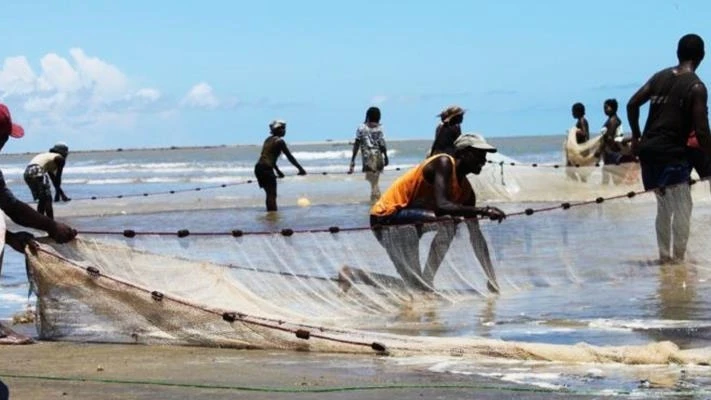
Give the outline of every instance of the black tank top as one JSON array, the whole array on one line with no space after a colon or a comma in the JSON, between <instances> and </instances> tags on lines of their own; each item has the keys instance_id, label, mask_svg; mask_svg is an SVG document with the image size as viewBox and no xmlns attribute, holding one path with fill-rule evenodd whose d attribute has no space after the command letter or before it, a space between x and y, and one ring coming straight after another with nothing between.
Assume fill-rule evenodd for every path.
<instances>
[{"instance_id":1,"label":"black tank top","mask_svg":"<svg viewBox=\"0 0 711 400\"><path fill-rule=\"evenodd\" d=\"M685 152L687 139L693 125L689 98L692 86L701 82L698 76L693 72L678 74L674 73L675 68L668 68L657 73L650 79L651 92L649 112L641 142L639 156L641 161L659 164L672 164L686 160Z\"/></svg>"}]
</instances>

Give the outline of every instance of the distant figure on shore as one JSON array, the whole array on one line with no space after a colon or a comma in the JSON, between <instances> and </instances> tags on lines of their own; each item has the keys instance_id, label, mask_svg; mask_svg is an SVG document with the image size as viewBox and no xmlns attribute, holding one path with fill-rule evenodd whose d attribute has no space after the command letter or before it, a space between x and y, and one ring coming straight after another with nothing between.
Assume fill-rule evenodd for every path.
<instances>
[{"instance_id":1,"label":"distant figure on shore","mask_svg":"<svg viewBox=\"0 0 711 400\"><path fill-rule=\"evenodd\" d=\"M460 136L454 143L454 155L440 153L430 157L398 178L370 210L370 224L377 239L385 249L399 274L407 286L426 291L434 291L434 279L457 230L453 217L468 218L464 224L468 229L471 246L486 275L488 290L498 292L499 288L485 238L480 230L478 221L475 217L480 216L500 221L506 217L505 213L496 207L476 207L476 196L467 177L469 173L479 174L486 161L487 153L496 152L496 148L490 145L480 135L466 134ZM419 241L426 232L435 230L436 234L432 240L425 267L421 268L419 256Z\"/></svg>"},{"instance_id":2,"label":"distant figure on shore","mask_svg":"<svg viewBox=\"0 0 711 400\"><path fill-rule=\"evenodd\" d=\"M48 152L40 153L31 159L24 172L24 180L31 192L33 198L37 203L37 211L52 219L54 218L50 180L55 189L54 201L70 201L61 187L63 171L68 155L68 148L66 144L62 143L58 143L51 148Z\"/></svg>"},{"instance_id":3,"label":"distant figure on shore","mask_svg":"<svg viewBox=\"0 0 711 400\"><path fill-rule=\"evenodd\" d=\"M287 158L298 170L298 175L306 175L306 172L290 152L283 138L286 133L286 122L281 120L274 120L269 124L270 132L270 136L264 141L260 156L255 166L254 172L260 187L265 191L266 197L266 207L267 211L277 211L277 176L282 179L284 175L277 166L278 157L283 153Z\"/></svg>"},{"instance_id":4,"label":"distant figure on shore","mask_svg":"<svg viewBox=\"0 0 711 400\"><path fill-rule=\"evenodd\" d=\"M22 226L44 231L58 243L65 243L74 239L77 234L76 230L67 225L57 222L43 214L39 213L25 203L17 199L7 186L3 176L0 171L0 209L15 223ZM11 137L20 138L24 136L24 128L12 122L10 111L5 104L0 104L0 151ZM28 246L31 252L37 250L33 235L28 232L13 232L2 228L0 234L4 235L4 242L16 251L23 254ZM33 342L30 338L17 334L0 322L0 344L20 344Z\"/></svg>"},{"instance_id":5,"label":"distant figure on shore","mask_svg":"<svg viewBox=\"0 0 711 400\"><path fill-rule=\"evenodd\" d=\"M600 155L599 148L600 137L590 140L589 126L585 116L585 106L581 103L575 103L572 107L572 115L576 121L575 125L569 129L564 144L564 152L566 164L566 174L569 179L582 182L587 182L588 177L592 172L592 167L598 163Z\"/></svg>"},{"instance_id":6,"label":"distant figure on shore","mask_svg":"<svg viewBox=\"0 0 711 400\"><path fill-rule=\"evenodd\" d=\"M453 155L455 151L454 142L461 134L461 126L465 112L465 110L458 106L450 106L444 110L438 115L442 122L437 126L434 140L428 156L431 156L442 153Z\"/></svg>"},{"instance_id":7,"label":"distant figure on shore","mask_svg":"<svg viewBox=\"0 0 711 400\"><path fill-rule=\"evenodd\" d=\"M640 160L643 184L646 190L655 190L657 203L656 234L661 263L684 261L689 236L692 201L689 182L691 167L687 145L690 133L694 130L696 140L706 155L711 154L711 135L709 128L707 101L708 95L706 87L695 72L705 55L703 38L695 34L687 34L679 40L677 50L678 65L663 69L655 74L632 96L627 105L627 113L632 133L632 145ZM640 107L650 101L648 117L643 134L640 129L639 121Z\"/></svg>"},{"instance_id":8,"label":"distant figure on shore","mask_svg":"<svg viewBox=\"0 0 711 400\"><path fill-rule=\"evenodd\" d=\"M576 120L576 124L575 126L577 130L576 134L576 138L578 145L587 142L590 138L589 126L588 122L585 117L585 108L583 104L578 102L572 106L572 115Z\"/></svg>"},{"instance_id":9,"label":"distant figure on shore","mask_svg":"<svg viewBox=\"0 0 711 400\"><path fill-rule=\"evenodd\" d=\"M611 182L616 185L621 183L625 180L625 175L622 169L615 167L621 164L635 161L635 157L631 153L631 149L629 145L630 139L624 139L622 124L617 114L618 107L618 103L616 99L607 99L604 103L604 113L608 117L601 130L602 140L598 154L602 156L602 160L604 164L602 171L602 184L608 184Z\"/></svg>"},{"instance_id":10,"label":"distant figure on shore","mask_svg":"<svg viewBox=\"0 0 711 400\"><path fill-rule=\"evenodd\" d=\"M362 170L365 174L365 178L371 184L371 191L370 200L372 204L380 198L379 177L385 167L389 163L382 125L380 124L381 112L378 107L371 107L366 111L365 122L358 127L353 147L352 155L349 167L348 174L352 174L355 166L355 159L359 150L362 155Z\"/></svg>"}]
</instances>

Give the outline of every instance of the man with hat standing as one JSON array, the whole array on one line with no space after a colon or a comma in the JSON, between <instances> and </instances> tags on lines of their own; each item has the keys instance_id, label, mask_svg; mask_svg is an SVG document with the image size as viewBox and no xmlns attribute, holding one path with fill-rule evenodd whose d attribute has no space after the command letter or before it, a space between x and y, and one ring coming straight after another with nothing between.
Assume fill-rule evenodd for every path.
<instances>
[{"instance_id":1,"label":"man with hat standing","mask_svg":"<svg viewBox=\"0 0 711 400\"><path fill-rule=\"evenodd\" d=\"M452 155L454 152L454 142L461 134L461 126L465 110L458 106L450 106L444 110L438 115L441 119L441 123L437 127L434 141L429 154L431 156L440 153L444 153Z\"/></svg>"},{"instance_id":2,"label":"man with hat standing","mask_svg":"<svg viewBox=\"0 0 711 400\"><path fill-rule=\"evenodd\" d=\"M429 291L433 290L435 275L454 237L456 226L454 218L465 218L473 250L488 279L487 286L491 292L498 292L499 288L489 254L487 243L479 227L477 217L482 216L499 222L505 218L505 212L495 207L476 207L476 196L466 176L471 173L479 174L486 161L486 154L496 152L496 148L487 143L481 135L467 134L458 137L453 144L453 154L435 154L397 179L370 210L370 223L376 237L385 248L396 269L407 285L419 289ZM436 229L424 270L419 266L419 241L424 233Z\"/></svg>"},{"instance_id":3,"label":"man with hat standing","mask_svg":"<svg viewBox=\"0 0 711 400\"><path fill-rule=\"evenodd\" d=\"M68 153L68 146L63 143L58 143L51 148L48 152L41 153L32 158L25 170L24 175L24 179L32 194L34 200L38 202L37 207L37 211L42 214L46 215L50 218L54 219L52 200L52 194L49 182L51 181L55 189L54 201L70 201L61 187L61 183L63 171Z\"/></svg>"},{"instance_id":4,"label":"man with hat standing","mask_svg":"<svg viewBox=\"0 0 711 400\"><path fill-rule=\"evenodd\" d=\"M59 243L70 242L77 234L76 230L65 224L57 222L50 218L37 212L25 203L16 198L7 186L1 171L0 172L0 209L14 222L19 225L47 232L50 237ZM19 138L24 137L24 129L19 125L13 123L10 112L6 105L0 103L0 151L10 137ZM13 232L5 230L5 242L18 252L23 253L28 245L31 251L35 250L36 244L32 241L33 235L27 232ZM0 324L0 345L4 342L15 343L20 343L24 342L21 337L13 332L8 328Z\"/></svg>"}]
</instances>

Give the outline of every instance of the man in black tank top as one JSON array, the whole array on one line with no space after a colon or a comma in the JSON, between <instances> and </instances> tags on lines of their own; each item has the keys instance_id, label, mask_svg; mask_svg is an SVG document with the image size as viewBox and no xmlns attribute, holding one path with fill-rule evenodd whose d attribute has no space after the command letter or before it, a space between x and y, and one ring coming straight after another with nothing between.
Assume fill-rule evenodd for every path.
<instances>
[{"instance_id":1,"label":"man in black tank top","mask_svg":"<svg viewBox=\"0 0 711 400\"><path fill-rule=\"evenodd\" d=\"M692 204L689 182L691 169L686 148L689 133L695 129L700 146L707 154L711 154L711 140L707 111L707 89L695 72L704 57L704 42L698 35L688 34L681 38L678 44L677 54L679 62L677 66L659 71L630 98L627 107L628 120L632 131L632 149L640 158L643 182L646 190L656 189L657 207L656 231L661 263L684 260L689 233L689 226ZM639 119L640 107L650 100L649 113L643 135L640 130Z\"/></svg>"}]
</instances>

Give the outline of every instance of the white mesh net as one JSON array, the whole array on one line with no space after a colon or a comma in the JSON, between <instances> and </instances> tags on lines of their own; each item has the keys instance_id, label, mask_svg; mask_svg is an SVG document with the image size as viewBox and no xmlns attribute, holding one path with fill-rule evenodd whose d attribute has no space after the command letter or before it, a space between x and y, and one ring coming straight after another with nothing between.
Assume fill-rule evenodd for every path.
<instances>
[{"instance_id":1,"label":"white mesh net","mask_svg":"<svg viewBox=\"0 0 711 400\"><path fill-rule=\"evenodd\" d=\"M500 297L487 291L487 275L475 255L487 242L506 312L530 311L536 305L516 303L517 296L546 304L571 304L570 296L589 296L598 317L614 320L615 296L657 296L649 301L660 309L653 317L666 322L696 320L678 313L709 292L711 252L706 245L711 214L707 181L690 186L694 205L685 260L660 266L654 263L661 251L654 234L657 204L654 193L631 195L639 182L608 187L619 199L600 200L601 185L574 183L578 197L586 184L590 189L586 204L549 202L571 192L551 184L545 174L562 173L561 169L512 166L504 185L497 181L500 165L491 165L476 182L476 190L502 202L501 192L510 197L547 197L547 203L500 203L512 214L502 224L480 221L481 237L473 240L471 224L444 222L456 231L451 242L436 244L431 250L445 254L433 281L434 291L422 291L401 280L384 246L392 246L425 266L435 232L424 232L417 241L417 226L400 226L378 240L370 228L312 230L276 233L246 232L165 234L87 235L66 246L45 242L36 255L28 254L28 267L38 294L39 331L42 338L85 341L189 344L193 345L345 352L373 352L395 354L437 354L522 359L638 363L707 363L710 359L709 349L682 350L664 337L644 344L623 346L596 346L585 344L553 344L485 339L475 335L484 325L467 321L468 315ZM548 305L546 321L566 321L566 311ZM664 196L675 199L689 187L667 188ZM672 200L672 215L685 215L681 203ZM670 222L662 232L679 240ZM510 190L513 184L529 185L525 191ZM524 175L541 171L536 181ZM699 321L684 325L692 330Z\"/></svg>"}]
</instances>

